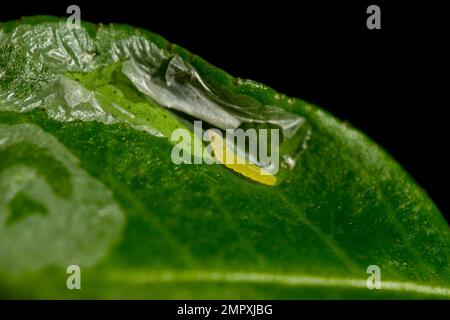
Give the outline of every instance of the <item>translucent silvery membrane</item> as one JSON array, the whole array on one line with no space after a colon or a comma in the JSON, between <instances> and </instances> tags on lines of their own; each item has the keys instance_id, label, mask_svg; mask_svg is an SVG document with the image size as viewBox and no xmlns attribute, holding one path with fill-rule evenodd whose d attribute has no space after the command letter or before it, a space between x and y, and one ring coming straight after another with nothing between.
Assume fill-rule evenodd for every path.
<instances>
[{"instance_id":1,"label":"translucent silvery membrane","mask_svg":"<svg viewBox=\"0 0 450 320\"><path fill-rule=\"evenodd\" d=\"M238 146L227 140L231 150L255 165L264 168L282 178L294 167L311 134L309 124L301 117L274 105L265 105L254 99L245 99L221 88L202 77L193 65L179 56L159 47L142 35L126 36L109 26L100 27L93 36L84 29L69 29L63 21L35 26L20 25L7 33L0 32L0 110L24 112L37 108L43 108L51 118L60 121L97 121L107 124L125 122L139 130L143 130L155 135L170 138L170 132L177 128L192 128L192 119L204 121L205 127L220 129L224 134L229 129L256 130L260 138L259 129L279 129L279 144L273 145L269 140L259 139L257 149L248 145ZM275 170L272 163L261 160L259 148L266 148L269 153L276 153L279 158L278 165L281 170ZM94 72L96 77L89 78ZM168 111L175 111L176 115Z\"/></svg>"}]
</instances>

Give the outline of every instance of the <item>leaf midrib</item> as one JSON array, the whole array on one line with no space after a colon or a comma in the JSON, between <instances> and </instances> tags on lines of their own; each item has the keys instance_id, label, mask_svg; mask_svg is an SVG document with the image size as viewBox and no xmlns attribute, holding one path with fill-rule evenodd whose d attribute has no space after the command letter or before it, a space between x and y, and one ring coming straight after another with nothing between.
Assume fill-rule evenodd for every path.
<instances>
[{"instance_id":1,"label":"leaf midrib","mask_svg":"<svg viewBox=\"0 0 450 320\"><path fill-rule=\"evenodd\" d=\"M119 269L113 271L107 272L107 277L108 281L112 280L116 282L129 284L134 283L140 285L159 283L189 283L193 282L226 283L233 283L237 284L241 283L260 284L273 284L281 286L302 288L313 287L317 287L351 289L368 289L366 279L335 277L323 277L304 274L257 273L251 272L235 272L192 270L187 271L173 270L159 271L123 270ZM450 288L421 284L413 282L399 281L381 281L381 289L376 291L385 291L401 293L421 294L424 295L437 296L450 299Z\"/></svg>"}]
</instances>

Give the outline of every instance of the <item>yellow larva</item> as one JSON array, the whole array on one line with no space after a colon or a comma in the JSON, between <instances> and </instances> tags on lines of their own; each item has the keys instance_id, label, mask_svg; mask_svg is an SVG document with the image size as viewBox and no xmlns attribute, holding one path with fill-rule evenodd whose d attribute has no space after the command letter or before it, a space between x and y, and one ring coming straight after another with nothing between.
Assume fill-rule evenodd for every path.
<instances>
[{"instance_id":1,"label":"yellow larva","mask_svg":"<svg viewBox=\"0 0 450 320\"><path fill-rule=\"evenodd\" d=\"M227 167L236 172L253 180L266 185L275 185L277 180L276 177L263 169L251 163L249 163L237 154L234 153L223 139L221 135L211 130L208 133L208 137L215 155L216 159ZM226 153L230 154L234 154L234 159L233 163L227 163L226 158Z\"/></svg>"}]
</instances>

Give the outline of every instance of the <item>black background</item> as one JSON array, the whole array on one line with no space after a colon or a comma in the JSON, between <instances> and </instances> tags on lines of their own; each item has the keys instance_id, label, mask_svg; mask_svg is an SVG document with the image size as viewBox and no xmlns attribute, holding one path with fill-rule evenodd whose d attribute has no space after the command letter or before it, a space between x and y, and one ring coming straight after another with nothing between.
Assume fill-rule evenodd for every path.
<instances>
[{"instance_id":1,"label":"black background","mask_svg":"<svg viewBox=\"0 0 450 320\"><path fill-rule=\"evenodd\" d=\"M346 120L367 134L391 153L429 194L449 220L450 206L447 187L449 162L447 133L450 127L447 111L449 104L446 94L449 88L448 73L448 38L445 11L441 5L427 1L422 3L373 1L233 1L124 1L116 2L98 1L11 1L3 2L0 14L1 21L16 19L26 15L45 14L65 16L68 4L78 4L81 8L81 18L88 21L125 23L150 30L187 49L235 76L252 79L270 86L280 92L312 102L330 111L341 119ZM381 30L368 30L366 26L367 6L375 3L381 7Z\"/></svg>"}]
</instances>

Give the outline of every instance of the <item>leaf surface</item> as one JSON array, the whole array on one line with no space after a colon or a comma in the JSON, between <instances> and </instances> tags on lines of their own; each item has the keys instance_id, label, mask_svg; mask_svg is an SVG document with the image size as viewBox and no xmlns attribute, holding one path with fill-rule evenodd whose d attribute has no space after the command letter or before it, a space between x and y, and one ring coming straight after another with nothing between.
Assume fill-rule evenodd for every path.
<instances>
[{"instance_id":1,"label":"leaf surface","mask_svg":"<svg viewBox=\"0 0 450 320\"><path fill-rule=\"evenodd\" d=\"M263 85L248 80L236 79L185 50L149 32L123 25L96 26L85 22L80 30L69 30L63 21L52 17L36 17L0 24L0 295L7 297L52 298L395 298L450 298L450 236L447 222L428 196L390 156L366 136L319 108L304 101L286 97ZM298 125L305 129L301 136L293 136L292 143L302 145L294 166L276 186L267 186L245 178L220 164L178 165L172 163L170 133L179 128L190 127L166 105L193 116L215 120L218 113L226 123L244 122ZM181 73L168 78L174 58L189 70L187 74L197 76L215 96L208 96L198 82L181 82ZM82 290L68 290L66 268L73 263L82 268ZM381 268L382 290L369 290L366 286L367 268L373 264ZM231 106L233 111L222 113L223 106ZM290 134L286 125L284 135ZM166 85L171 78L174 85Z\"/></svg>"}]
</instances>

